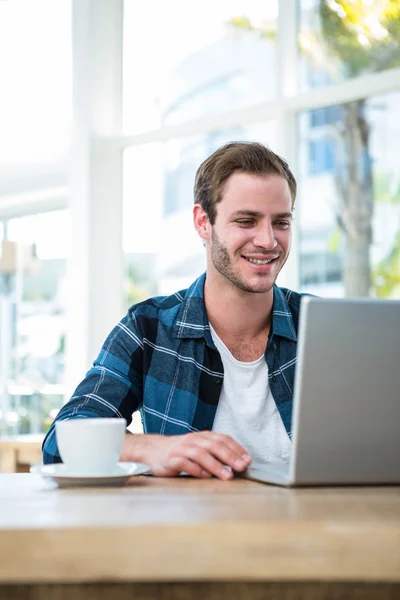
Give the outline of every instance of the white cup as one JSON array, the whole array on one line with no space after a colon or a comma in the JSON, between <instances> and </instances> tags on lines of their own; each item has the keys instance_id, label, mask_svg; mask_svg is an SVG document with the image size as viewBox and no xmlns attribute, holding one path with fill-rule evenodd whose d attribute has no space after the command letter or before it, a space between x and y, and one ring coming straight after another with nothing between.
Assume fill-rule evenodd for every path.
<instances>
[{"instance_id":1,"label":"white cup","mask_svg":"<svg viewBox=\"0 0 400 600\"><path fill-rule=\"evenodd\" d=\"M55 425L58 448L62 460L69 472L79 475L101 475L110 474L114 471L120 456L126 428L126 420L122 418L75 418L71 419L56 421Z\"/></svg>"}]
</instances>

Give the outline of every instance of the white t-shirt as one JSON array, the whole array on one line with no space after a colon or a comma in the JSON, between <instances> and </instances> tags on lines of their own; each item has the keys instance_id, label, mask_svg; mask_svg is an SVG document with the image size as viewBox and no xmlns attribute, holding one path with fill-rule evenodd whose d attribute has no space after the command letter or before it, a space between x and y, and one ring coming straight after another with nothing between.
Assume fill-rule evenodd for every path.
<instances>
[{"instance_id":1,"label":"white t-shirt","mask_svg":"<svg viewBox=\"0 0 400 600\"><path fill-rule=\"evenodd\" d=\"M224 369L224 380L212 431L229 435L244 447L252 457L254 462L263 461L286 462L290 459L291 443L272 395L268 381L268 369L264 356L252 362L243 362L236 360L210 325L212 338L221 356Z\"/></svg>"}]
</instances>

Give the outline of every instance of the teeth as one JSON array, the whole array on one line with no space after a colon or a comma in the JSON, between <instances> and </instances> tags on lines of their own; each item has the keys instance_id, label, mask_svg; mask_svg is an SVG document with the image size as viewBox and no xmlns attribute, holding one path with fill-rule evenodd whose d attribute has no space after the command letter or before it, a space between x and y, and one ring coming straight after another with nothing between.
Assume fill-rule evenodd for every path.
<instances>
[{"instance_id":1,"label":"teeth","mask_svg":"<svg viewBox=\"0 0 400 600\"><path fill-rule=\"evenodd\" d=\"M264 259L266 260L257 259L253 258L245 257L248 261L254 264L257 264L262 265L271 263L273 259Z\"/></svg>"}]
</instances>

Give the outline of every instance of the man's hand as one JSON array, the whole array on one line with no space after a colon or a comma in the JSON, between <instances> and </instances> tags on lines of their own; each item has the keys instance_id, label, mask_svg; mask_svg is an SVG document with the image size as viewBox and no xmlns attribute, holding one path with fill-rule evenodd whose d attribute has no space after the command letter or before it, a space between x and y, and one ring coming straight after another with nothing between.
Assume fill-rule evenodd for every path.
<instances>
[{"instance_id":1,"label":"man's hand","mask_svg":"<svg viewBox=\"0 0 400 600\"><path fill-rule=\"evenodd\" d=\"M196 478L207 478L214 476L224 480L232 479L233 473L227 466L236 471L244 471L251 462L251 458L243 447L233 440L230 436L209 431L204 431L182 435L170 436L143 434L130 434L126 435L121 456L121 461L139 461L148 465L155 476L168 477L178 476L182 471Z\"/></svg>"}]
</instances>

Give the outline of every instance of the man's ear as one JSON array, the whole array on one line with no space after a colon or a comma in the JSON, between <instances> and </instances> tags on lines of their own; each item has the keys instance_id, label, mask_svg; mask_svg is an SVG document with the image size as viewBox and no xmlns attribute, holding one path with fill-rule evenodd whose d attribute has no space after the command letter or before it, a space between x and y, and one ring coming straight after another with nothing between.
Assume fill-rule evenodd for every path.
<instances>
[{"instance_id":1,"label":"man's ear","mask_svg":"<svg viewBox=\"0 0 400 600\"><path fill-rule=\"evenodd\" d=\"M203 209L200 204L195 204L193 210L193 219L195 228L200 237L205 241L209 239L211 230L210 223L207 215Z\"/></svg>"}]
</instances>

